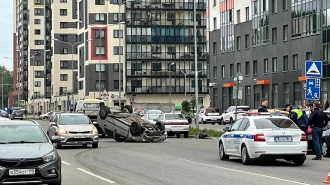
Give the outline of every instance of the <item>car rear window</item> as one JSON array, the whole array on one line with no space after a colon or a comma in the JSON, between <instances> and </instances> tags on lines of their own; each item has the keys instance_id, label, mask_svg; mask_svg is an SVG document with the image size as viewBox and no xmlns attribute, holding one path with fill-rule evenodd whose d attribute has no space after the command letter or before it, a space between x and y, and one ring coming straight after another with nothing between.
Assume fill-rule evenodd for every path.
<instances>
[{"instance_id":1,"label":"car rear window","mask_svg":"<svg viewBox=\"0 0 330 185\"><path fill-rule=\"evenodd\" d=\"M185 117L181 114L166 114L165 117L166 120L179 119L185 119Z\"/></svg>"},{"instance_id":2,"label":"car rear window","mask_svg":"<svg viewBox=\"0 0 330 185\"><path fill-rule=\"evenodd\" d=\"M249 111L251 109L248 107L237 107L237 110L240 111Z\"/></svg>"},{"instance_id":3,"label":"car rear window","mask_svg":"<svg viewBox=\"0 0 330 185\"><path fill-rule=\"evenodd\" d=\"M284 128L299 129L294 122L289 119L277 118L263 118L259 119L255 119L254 122L256 126L257 129L261 129L278 128Z\"/></svg>"},{"instance_id":4,"label":"car rear window","mask_svg":"<svg viewBox=\"0 0 330 185\"><path fill-rule=\"evenodd\" d=\"M218 109L206 109L206 112L209 113L219 113L221 111Z\"/></svg>"}]
</instances>

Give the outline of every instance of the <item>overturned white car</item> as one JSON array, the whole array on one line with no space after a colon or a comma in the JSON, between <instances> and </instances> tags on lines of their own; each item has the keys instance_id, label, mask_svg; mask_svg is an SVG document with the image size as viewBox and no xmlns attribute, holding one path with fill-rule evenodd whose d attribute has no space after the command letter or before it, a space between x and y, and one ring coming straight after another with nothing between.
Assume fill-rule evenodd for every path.
<instances>
[{"instance_id":1,"label":"overturned white car","mask_svg":"<svg viewBox=\"0 0 330 185\"><path fill-rule=\"evenodd\" d=\"M158 142L166 140L167 136L167 132L165 130L164 122L158 121L154 124L148 121L143 119L139 116L132 114L132 105L126 105L118 109L114 110L107 106L106 107L102 101L100 107L99 113L97 118L97 122L102 130L110 137L119 142L128 141L151 142Z\"/></svg>"}]
</instances>

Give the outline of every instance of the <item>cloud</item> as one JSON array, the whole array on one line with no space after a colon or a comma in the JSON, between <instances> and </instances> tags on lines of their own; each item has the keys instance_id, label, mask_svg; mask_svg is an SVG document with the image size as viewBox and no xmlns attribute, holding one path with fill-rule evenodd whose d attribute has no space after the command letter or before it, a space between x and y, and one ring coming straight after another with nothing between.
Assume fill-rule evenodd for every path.
<instances>
[{"instance_id":1,"label":"cloud","mask_svg":"<svg viewBox=\"0 0 330 185\"><path fill-rule=\"evenodd\" d=\"M0 32L0 60L0 65L4 65L8 68L12 68L13 66L13 62L12 60L4 59L4 57L8 57L12 58L13 52L13 36L12 38L13 32L13 2L11 1L6 0L2 0L1 2L0 0L0 18L1 16L0 23L1 27Z\"/></svg>"}]
</instances>

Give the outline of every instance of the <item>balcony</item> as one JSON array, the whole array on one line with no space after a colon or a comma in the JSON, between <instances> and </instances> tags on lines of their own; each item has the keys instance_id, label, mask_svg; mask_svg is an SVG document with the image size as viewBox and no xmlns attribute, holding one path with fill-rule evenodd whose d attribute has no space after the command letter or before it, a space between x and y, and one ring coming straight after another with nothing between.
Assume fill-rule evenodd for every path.
<instances>
[{"instance_id":1,"label":"balcony","mask_svg":"<svg viewBox=\"0 0 330 185\"><path fill-rule=\"evenodd\" d=\"M46 80L45 86L46 85L47 86L51 86L51 80L47 79Z\"/></svg>"},{"instance_id":2,"label":"balcony","mask_svg":"<svg viewBox=\"0 0 330 185\"><path fill-rule=\"evenodd\" d=\"M28 75L23 75L23 81L28 81Z\"/></svg>"},{"instance_id":3,"label":"balcony","mask_svg":"<svg viewBox=\"0 0 330 185\"><path fill-rule=\"evenodd\" d=\"M46 95L45 99L46 98L51 98L51 92L47 92Z\"/></svg>"},{"instance_id":4,"label":"balcony","mask_svg":"<svg viewBox=\"0 0 330 185\"><path fill-rule=\"evenodd\" d=\"M135 86L127 85L126 92L126 93L135 94L167 94L171 91L170 90L168 86ZM185 87L187 93L193 93L195 92L195 88L192 86L184 86L172 85L172 88L171 93L174 94L183 94L185 91ZM206 86L199 86L198 88L198 92L201 93L207 93L208 91L208 87Z\"/></svg>"},{"instance_id":5,"label":"balcony","mask_svg":"<svg viewBox=\"0 0 330 185\"><path fill-rule=\"evenodd\" d=\"M159 71L155 71L151 69L130 69L126 70L126 76L129 77L169 77L169 71L165 70ZM181 69L183 70L179 70L173 71L171 73L171 77L184 77L184 75L181 71L191 72L192 73L186 76L189 77L194 77L194 70L192 69ZM204 69L205 70L198 70L198 77L203 78L209 77L208 76L208 70Z\"/></svg>"},{"instance_id":6,"label":"balcony","mask_svg":"<svg viewBox=\"0 0 330 185\"><path fill-rule=\"evenodd\" d=\"M23 86L23 91L28 91L28 86Z\"/></svg>"},{"instance_id":7,"label":"balcony","mask_svg":"<svg viewBox=\"0 0 330 185\"><path fill-rule=\"evenodd\" d=\"M154 9L157 10L161 9L162 10L167 10L165 9L172 10L178 10L193 11L193 2L162 2L159 0L153 0L150 2L138 2L140 3L135 2L127 3L126 9L133 9L137 10L138 9L145 10L145 11ZM206 10L206 3L202 2L196 3L197 5L196 9L198 10L196 11Z\"/></svg>"},{"instance_id":8,"label":"balcony","mask_svg":"<svg viewBox=\"0 0 330 185\"><path fill-rule=\"evenodd\" d=\"M194 37L193 35L189 36L164 36L158 35L150 36L132 35L127 35L126 38L127 43L158 43L167 44L165 43L172 44L193 44L194 42ZM205 44L207 40L206 41L206 36L205 36L199 35L201 36L197 36L197 44Z\"/></svg>"},{"instance_id":9,"label":"balcony","mask_svg":"<svg viewBox=\"0 0 330 185\"><path fill-rule=\"evenodd\" d=\"M126 24L129 28L129 26L150 27L150 26L155 27L162 27L166 26L175 27L192 27L194 26L194 22L193 19L188 19L170 18L166 19L148 18L127 18L126 20ZM205 27L206 25L206 19L197 19L197 23L196 26L199 27Z\"/></svg>"},{"instance_id":10,"label":"balcony","mask_svg":"<svg viewBox=\"0 0 330 185\"><path fill-rule=\"evenodd\" d=\"M27 65L23 65L23 71L28 71L28 66Z\"/></svg>"},{"instance_id":11,"label":"balcony","mask_svg":"<svg viewBox=\"0 0 330 185\"><path fill-rule=\"evenodd\" d=\"M157 54L153 54L150 52L139 52L141 53L126 52L126 58L127 60L144 59L163 60L171 60L169 61L176 60L182 60L193 61L194 59L194 54L190 52L178 52L169 54L164 52L164 53ZM202 51L198 52L198 57L197 55L198 60L206 60L205 56L204 58Z\"/></svg>"}]
</instances>

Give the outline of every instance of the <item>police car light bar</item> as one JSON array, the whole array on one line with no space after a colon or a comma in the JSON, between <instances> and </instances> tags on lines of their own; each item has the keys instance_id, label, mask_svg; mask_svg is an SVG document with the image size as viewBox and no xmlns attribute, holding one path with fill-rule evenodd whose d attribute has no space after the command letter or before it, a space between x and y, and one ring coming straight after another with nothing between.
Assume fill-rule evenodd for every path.
<instances>
[{"instance_id":1,"label":"police car light bar","mask_svg":"<svg viewBox=\"0 0 330 185\"><path fill-rule=\"evenodd\" d=\"M256 116L261 115L259 116L265 115L276 116L280 116L281 114L281 112L272 112L274 113L266 112L246 112L245 115L248 116Z\"/></svg>"}]
</instances>

